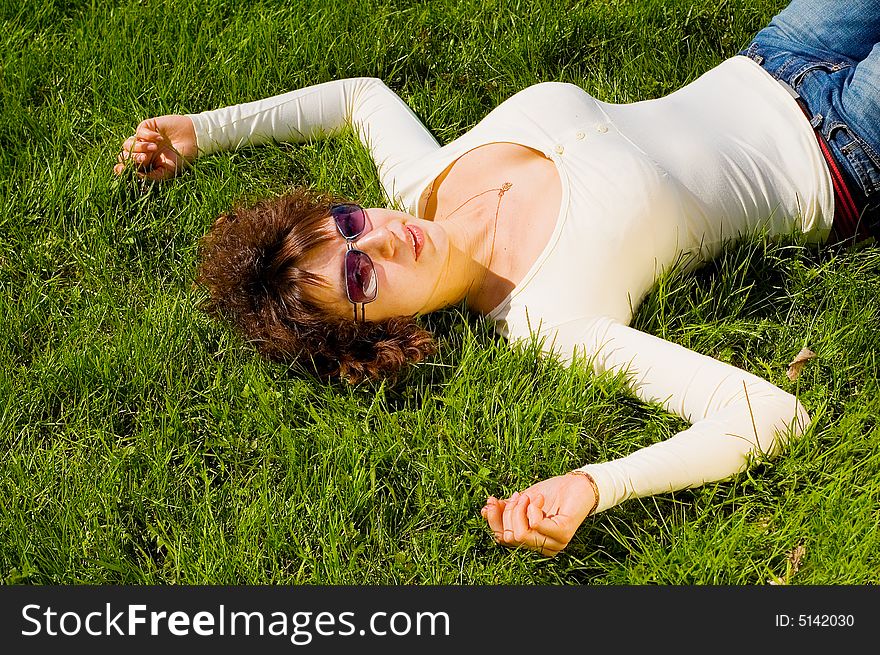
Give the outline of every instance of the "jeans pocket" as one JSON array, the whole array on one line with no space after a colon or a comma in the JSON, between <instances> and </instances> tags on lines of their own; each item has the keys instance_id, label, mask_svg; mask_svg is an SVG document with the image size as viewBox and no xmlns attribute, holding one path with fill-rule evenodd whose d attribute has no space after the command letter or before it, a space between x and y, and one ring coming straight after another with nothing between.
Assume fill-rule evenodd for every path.
<instances>
[{"instance_id":1,"label":"jeans pocket","mask_svg":"<svg viewBox=\"0 0 880 655\"><path fill-rule=\"evenodd\" d=\"M816 61L809 61L802 64L798 67L791 66L787 69L794 72L788 72L787 81L796 91L800 92L801 87L810 73L815 73L820 72L827 75L835 73L852 65L848 62Z\"/></svg>"},{"instance_id":2,"label":"jeans pocket","mask_svg":"<svg viewBox=\"0 0 880 655\"><path fill-rule=\"evenodd\" d=\"M854 132L845 123L834 122L827 129L827 140L834 143L846 159L865 196L870 197L880 190L880 157L874 149Z\"/></svg>"}]
</instances>

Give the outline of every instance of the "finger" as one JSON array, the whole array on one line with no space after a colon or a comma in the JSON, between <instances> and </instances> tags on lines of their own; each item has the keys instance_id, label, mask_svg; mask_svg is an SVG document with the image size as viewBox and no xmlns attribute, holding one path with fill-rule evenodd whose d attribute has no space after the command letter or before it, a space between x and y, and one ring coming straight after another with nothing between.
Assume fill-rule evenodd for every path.
<instances>
[{"instance_id":1,"label":"finger","mask_svg":"<svg viewBox=\"0 0 880 655\"><path fill-rule=\"evenodd\" d=\"M133 147L135 142L133 138L129 138L124 142L121 150L117 156L117 163L123 163L131 157Z\"/></svg>"},{"instance_id":2,"label":"finger","mask_svg":"<svg viewBox=\"0 0 880 655\"><path fill-rule=\"evenodd\" d=\"M541 492L535 495L532 501L535 505L539 507L542 511L544 510L545 498Z\"/></svg>"},{"instance_id":3,"label":"finger","mask_svg":"<svg viewBox=\"0 0 880 655\"><path fill-rule=\"evenodd\" d=\"M561 543L554 539L545 535L534 532L530 536L530 543L526 545L531 549L537 551L546 556L553 557L563 550L567 544Z\"/></svg>"},{"instance_id":4,"label":"finger","mask_svg":"<svg viewBox=\"0 0 880 655\"><path fill-rule=\"evenodd\" d=\"M158 144L151 141L148 141L137 139L133 141L130 139L126 141L126 147L124 147L124 151L130 153L143 153L154 152L159 148Z\"/></svg>"},{"instance_id":5,"label":"finger","mask_svg":"<svg viewBox=\"0 0 880 655\"><path fill-rule=\"evenodd\" d=\"M130 165L142 172L150 167L151 163L149 160L150 155L139 154L128 156L121 152L117 157L117 162L113 170L120 172Z\"/></svg>"},{"instance_id":6,"label":"finger","mask_svg":"<svg viewBox=\"0 0 880 655\"><path fill-rule=\"evenodd\" d=\"M511 523L509 527L513 529L514 540L519 543L529 544L527 538L530 532L530 529L527 516L528 508L530 500L526 494L521 494L511 514Z\"/></svg>"},{"instance_id":7,"label":"finger","mask_svg":"<svg viewBox=\"0 0 880 655\"><path fill-rule=\"evenodd\" d=\"M514 540L514 535L512 527L513 518L512 518L514 509L519 498L519 493L515 492L506 503L502 513L502 519L503 523L502 532L502 543L509 544L513 544Z\"/></svg>"},{"instance_id":8,"label":"finger","mask_svg":"<svg viewBox=\"0 0 880 655\"><path fill-rule=\"evenodd\" d=\"M502 514L503 510L495 498L490 498L487 502L484 517L493 533L496 541L500 543L503 535L503 525Z\"/></svg>"},{"instance_id":9,"label":"finger","mask_svg":"<svg viewBox=\"0 0 880 655\"><path fill-rule=\"evenodd\" d=\"M142 143L136 143L122 150L117 156L117 163L125 164L128 161L132 161L140 166L147 166L151 165L153 157L157 154L155 145L151 143L152 147L148 147Z\"/></svg>"},{"instance_id":10,"label":"finger","mask_svg":"<svg viewBox=\"0 0 880 655\"><path fill-rule=\"evenodd\" d=\"M529 503L527 511L527 517L530 530L533 529L546 517L543 511L543 496L539 494Z\"/></svg>"},{"instance_id":11,"label":"finger","mask_svg":"<svg viewBox=\"0 0 880 655\"><path fill-rule=\"evenodd\" d=\"M138 139L150 141L156 141L160 140L164 137L158 127L158 124L155 118L143 120L137 127L135 135Z\"/></svg>"},{"instance_id":12,"label":"finger","mask_svg":"<svg viewBox=\"0 0 880 655\"><path fill-rule=\"evenodd\" d=\"M491 495L487 500L486 506L496 505L499 509L502 513L507 504L507 501L499 499Z\"/></svg>"},{"instance_id":13,"label":"finger","mask_svg":"<svg viewBox=\"0 0 880 655\"><path fill-rule=\"evenodd\" d=\"M152 155L139 153L127 158L119 157L118 160L117 167L126 168L124 167L132 166L138 174L142 176L146 173L151 172L154 168L152 159Z\"/></svg>"}]
</instances>

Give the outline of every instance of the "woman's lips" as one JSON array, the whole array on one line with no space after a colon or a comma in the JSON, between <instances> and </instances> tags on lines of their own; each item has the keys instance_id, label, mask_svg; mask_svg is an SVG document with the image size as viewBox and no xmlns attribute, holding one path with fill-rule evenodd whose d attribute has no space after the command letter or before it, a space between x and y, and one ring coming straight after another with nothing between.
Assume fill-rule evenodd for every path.
<instances>
[{"instance_id":1,"label":"woman's lips","mask_svg":"<svg viewBox=\"0 0 880 655\"><path fill-rule=\"evenodd\" d=\"M405 227L409 234L411 239L414 251L415 259L418 260L423 247L425 238L423 232L417 227L410 225L405 226Z\"/></svg>"}]
</instances>

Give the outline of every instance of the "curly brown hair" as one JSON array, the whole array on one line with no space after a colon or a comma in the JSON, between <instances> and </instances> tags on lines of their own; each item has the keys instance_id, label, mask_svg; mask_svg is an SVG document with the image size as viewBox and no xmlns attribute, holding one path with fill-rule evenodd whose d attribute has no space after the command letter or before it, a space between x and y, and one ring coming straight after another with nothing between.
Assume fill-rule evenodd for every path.
<instances>
[{"instance_id":1,"label":"curly brown hair","mask_svg":"<svg viewBox=\"0 0 880 655\"><path fill-rule=\"evenodd\" d=\"M335 238L335 231L329 219L331 206L341 200L329 195L299 188L282 196L249 204L239 203L229 212L220 216L200 242L196 282L207 289L209 297L201 307L210 315L226 320L265 357L273 361L304 365L322 377L340 376L350 382L397 376L406 365L420 361L436 350L434 338L411 317L398 317L378 322L361 322L340 318L314 300L314 289L330 285L325 278L302 268L309 252Z\"/></svg>"}]
</instances>

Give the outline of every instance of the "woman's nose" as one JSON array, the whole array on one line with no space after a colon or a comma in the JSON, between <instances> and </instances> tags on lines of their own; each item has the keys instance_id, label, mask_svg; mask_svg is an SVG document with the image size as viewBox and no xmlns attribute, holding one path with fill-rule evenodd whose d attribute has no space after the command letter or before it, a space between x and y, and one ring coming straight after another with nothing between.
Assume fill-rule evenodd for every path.
<instances>
[{"instance_id":1,"label":"woman's nose","mask_svg":"<svg viewBox=\"0 0 880 655\"><path fill-rule=\"evenodd\" d=\"M396 247L396 236L385 226L372 229L355 241L355 247L371 256L376 256L390 259L394 255Z\"/></svg>"}]
</instances>

